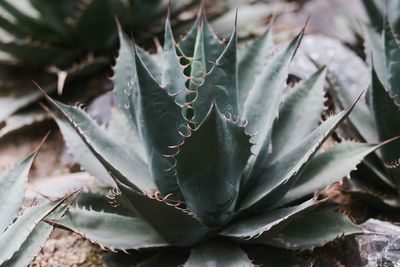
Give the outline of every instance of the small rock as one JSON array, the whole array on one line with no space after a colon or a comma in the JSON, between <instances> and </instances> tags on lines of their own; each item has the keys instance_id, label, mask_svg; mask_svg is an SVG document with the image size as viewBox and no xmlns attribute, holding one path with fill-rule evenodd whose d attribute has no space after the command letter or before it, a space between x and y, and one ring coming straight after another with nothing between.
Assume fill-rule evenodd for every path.
<instances>
[{"instance_id":1,"label":"small rock","mask_svg":"<svg viewBox=\"0 0 400 267\"><path fill-rule=\"evenodd\" d=\"M355 236L349 239L351 249L355 250L348 254L351 255L349 266L376 267L400 267L400 227L391 223L374 219L370 219L361 225L365 231L365 234Z\"/></svg>"}]
</instances>

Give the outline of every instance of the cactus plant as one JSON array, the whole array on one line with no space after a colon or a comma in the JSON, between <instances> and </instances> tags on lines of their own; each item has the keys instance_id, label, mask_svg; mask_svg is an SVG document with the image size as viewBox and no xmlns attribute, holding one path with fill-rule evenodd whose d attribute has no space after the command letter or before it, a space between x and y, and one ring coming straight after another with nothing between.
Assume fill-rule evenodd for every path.
<instances>
[{"instance_id":1,"label":"cactus plant","mask_svg":"<svg viewBox=\"0 0 400 267\"><path fill-rule=\"evenodd\" d=\"M237 49L236 26L226 46L213 32L201 10L194 26L178 44L174 39L168 18L166 24L162 68L119 29L120 48L114 71L114 92L118 105L117 114L126 122L109 133L80 108L64 104L46 96L72 154L82 167L106 183L114 187L109 196L111 204L124 208L127 212L91 210L78 207L72 208L60 219L52 220L53 224L69 229L112 251L129 251L131 263L150 255L154 257L146 260L147 266L174 261L173 266L186 262L185 266L200 266L205 262L212 262L219 266L252 266L250 258L264 264L275 255L256 252L261 247L278 254L272 247L288 249L313 249L341 236L361 231L348 218L327 202L328 198L313 197L314 193L347 175L365 156L382 145L350 142L343 142L325 151L321 151L322 144L342 121L346 119L354 107L355 103L320 124L320 117L324 107L324 82L327 68L322 68L287 94L285 90L289 67L303 36L303 30L281 51L275 54L270 30L244 49ZM130 133L129 142L125 135L126 131ZM282 261L294 259L286 256ZM181 247L177 253L174 247Z\"/></svg>"},{"instance_id":2,"label":"cactus plant","mask_svg":"<svg viewBox=\"0 0 400 267\"><path fill-rule=\"evenodd\" d=\"M27 266L40 251L53 229L52 226L42 221L46 216L55 211L54 216L60 216L65 209L57 210L57 208L64 203L67 197L56 201L52 201L25 209L22 215L19 215L22 208L25 195L25 188L27 183L28 173L37 152L36 150L15 166L5 171L0 174L0 189L1 193L0 200L0 266Z\"/></svg>"}]
</instances>

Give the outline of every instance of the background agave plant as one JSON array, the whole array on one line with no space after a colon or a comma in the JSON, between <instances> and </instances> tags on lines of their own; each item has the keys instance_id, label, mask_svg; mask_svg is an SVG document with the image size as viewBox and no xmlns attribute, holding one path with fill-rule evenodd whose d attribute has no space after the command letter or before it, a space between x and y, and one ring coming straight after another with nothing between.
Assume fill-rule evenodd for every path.
<instances>
[{"instance_id":1,"label":"background agave plant","mask_svg":"<svg viewBox=\"0 0 400 267\"><path fill-rule=\"evenodd\" d=\"M121 120L118 128L109 127L109 131L101 127L80 108L63 104L46 96L51 106L59 114L55 118L72 153L81 166L106 183L115 187L109 196L115 209L92 202L94 209L72 208L60 219L52 219L52 223L79 233L102 247L114 251L140 250L127 260L134 261L150 255L147 263L166 262L188 266L200 266L207 260L222 266L252 266L251 259L261 263L273 262L275 253L287 253L278 249L311 249L344 235L361 231L325 199L311 196L317 191L344 177L368 154L382 145L345 141L323 152L320 148L337 126L348 117L355 104L319 124L324 105L324 82L327 68L322 68L287 94L285 90L289 67L303 36L303 31L297 36L279 53L275 53L270 30L244 49L237 50L236 26L226 45L218 39L209 26L201 10L194 26L178 44L174 40L169 19L166 23L162 68L143 50L134 45L120 29L120 50L114 70L114 92L118 106L115 115ZM274 255L259 252L258 248L269 249ZM170 252L175 246L180 248L176 255ZM283 261L293 260L293 257L284 257Z\"/></svg>"},{"instance_id":2,"label":"background agave plant","mask_svg":"<svg viewBox=\"0 0 400 267\"><path fill-rule=\"evenodd\" d=\"M0 261L0 266L27 266L40 251L53 230L53 226L41 221L51 213L56 218L65 212L65 205L63 204L69 197L62 198L62 199L41 204L25 209L22 215L19 216L22 208L25 195L25 188L27 184L29 170L38 151L35 151L15 166L5 171L0 174L0 189L1 193L0 202Z\"/></svg>"},{"instance_id":3,"label":"background agave plant","mask_svg":"<svg viewBox=\"0 0 400 267\"><path fill-rule=\"evenodd\" d=\"M346 128L341 133L344 138L351 138L368 142L376 142L395 137L400 135L399 91L400 51L399 41L390 21L383 14L379 23L375 22L376 16L369 19L375 24L382 23L380 28L375 29L369 26L365 26L365 42L367 61L371 69L371 81L365 101L361 101L352 114ZM399 174L400 142L396 141L378 151L366 159L355 179L346 183L345 190L370 201L381 208L383 204L398 208L400 204L399 193ZM337 106L345 106L352 101L352 97L333 72L327 76L330 83L330 91ZM373 4L369 1L365 1L366 6Z\"/></svg>"},{"instance_id":4,"label":"background agave plant","mask_svg":"<svg viewBox=\"0 0 400 267\"><path fill-rule=\"evenodd\" d=\"M0 137L16 129L49 118L35 106L25 110L21 110L37 101L41 96L32 84L30 80L36 80L41 83L46 91L53 94L58 88L59 94L65 85L70 89L63 95L63 99L69 101L74 98L74 92L82 86L87 88L94 80L96 84L101 83L101 86L93 86L78 97L85 101L111 88L106 78L111 59L117 51L118 41L115 23L115 16L119 18L124 29L135 34L141 43L146 42L162 29L159 17L165 12L169 2L162 0L145 1L137 0L123 1L95 0L85 1L79 0L63 1L29 0L13 1L1 0L0 5L0 87L2 93L0 99L0 123L9 126L0 130ZM174 19L198 0L189 0L187 1L174 1L171 5L171 15ZM19 113L12 117L15 112Z\"/></svg>"},{"instance_id":5,"label":"background agave plant","mask_svg":"<svg viewBox=\"0 0 400 267\"><path fill-rule=\"evenodd\" d=\"M382 1L374 0L361 0L362 4L363 4L370 22L373 27L378 30L381 31L383 28L385 17L387 17L388 21L392 26L394 31L399 34L400 30L400 2L395 0L395 1L386 0Z\"/></svg>"}]
</instances>

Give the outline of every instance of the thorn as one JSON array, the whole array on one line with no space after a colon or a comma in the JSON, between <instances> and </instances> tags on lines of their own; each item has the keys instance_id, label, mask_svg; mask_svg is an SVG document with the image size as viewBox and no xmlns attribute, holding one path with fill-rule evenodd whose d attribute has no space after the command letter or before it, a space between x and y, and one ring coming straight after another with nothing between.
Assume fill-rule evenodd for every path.
<instances>
[{"instance_id":1,"label":"thorn","mask_svg":"<svg viewBox=\"0 0 400 267\"><path fill-rule=\"evenodd\" d=\"M156 47L157 52L158 54L162 54L163 50L162 46L158 38L157 37L153 37L153 41Z\"/></svg>"},{"instance_id":2,"label":"thorn","mask_svg":"<svg viewBox=\"0 0 400 267\"><path fill-rule=\"evenodd\" d=\"M302 29L303 34L305 30L305 29L307 26L309 22L311 15L307 15L309 16L307 17Z\"/></svg>"},{"instance_id":3,"label":"thorn","mask_svg":"<svg viewBox=\"0 0 400 267\"><path fill-rule=\"evenodd\" d=\"M122 33L122 27L118 18L115 14L114 17L114 18L117 29L120 34Z\"/></svg>"},{"instance_id":4,"label":"thorn","mask_svg":"<svg viewBox=\"0 0 400 267\"><path fill-rule=\"evenodd\" d=\"M66 71L58 71L57 74L57 91L58 95L62 95L63 90L65 83L66 80L68 76L68 72Z\"/></svg>"},{"instance_id":5,"label":"thorn","mask_svg":"<svg viewBox=\"0 0 400 267\"><path fill-rule=\"evenodd\" d=\"M168 1L167 14L167 22L169 23L170 18L171 14L171 0Z\"/></svg>"},{"instance_id":6,"label":"thorn","mask_svg":"<svg viewBox=\"0 0 400 267\"><path fill-rule=\"evenodd\" d=\"M36 148L34 152L35 153L37 154L40 149L44 143L47 139L51 132L51 130L49 130L42 139Z\"/></svg>"}]
</instances>

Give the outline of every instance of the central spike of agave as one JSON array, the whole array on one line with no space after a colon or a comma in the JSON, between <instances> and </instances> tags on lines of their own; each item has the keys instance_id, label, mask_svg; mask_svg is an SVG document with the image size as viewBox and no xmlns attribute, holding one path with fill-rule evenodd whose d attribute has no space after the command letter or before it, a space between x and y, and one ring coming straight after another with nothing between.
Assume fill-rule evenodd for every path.
<instances>
[{"instance_id":1,"label":"central spike of agave","mask_svg":"<svg viewBox=\"0 0 400 267\"><path fill-rule=\"evenodd\" d=\"M226 266L231 266L231 260L243 260L243 267L251 264L244 252L232 242L209 243L216 251L204 254L204 246L196 246L199 242L218 237L234 240L243 244L254 243L293 249L304 249L320 246L337 237L359 231L345 216L335 211L332 206L324 204L326 200L311 199L302 204L301 200L345 176L369 153L381 145L344 142L325 152L319 152L320 147L340 122L347 118L354 105L319 124L321 113L324 109L324 84L326 69L322 68L307 80L300 83L288 96L284 95L289 67L303 36L303 31L281 51L272 55L273 45L270 30L245 49L237 49L236 27L227 45L221 42L211 30L201 11L198 19L186 37L179 44L174 41L169 20L166 21L163 63L155 62L151 56L133 44L127 36L120 31L120 52L115 66L114 91L119 108L116 113L123 122L117 130L122 137L128 131L129 142L100 127L82 110L48 99L59 115L56 119L75 158L83 167L105 182L119 188L121 194L114 194L113 202L128 209L130 213L88 211L80 208L72 208L67 215L56 223L83 235L103 247L113 250L143 249L173 246L194 247L189 262L193 265L198 259L196 255L203 253L203 259L220 257L218 251L226 251L226 246L236 253L235 257L220 259ZM306 232L301 228L308 224L313 225ZM322 216L325 220L323 225L317 223Z\"/></svg>"}]
</instances>

